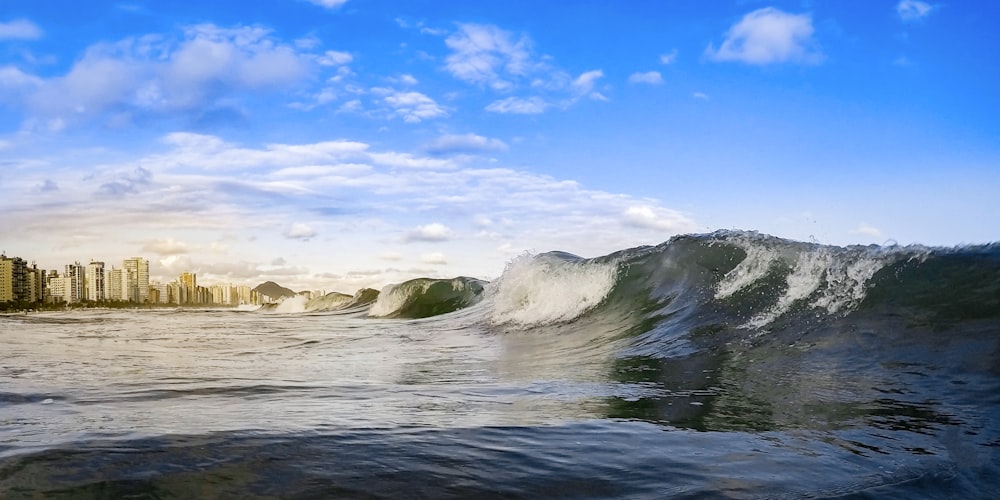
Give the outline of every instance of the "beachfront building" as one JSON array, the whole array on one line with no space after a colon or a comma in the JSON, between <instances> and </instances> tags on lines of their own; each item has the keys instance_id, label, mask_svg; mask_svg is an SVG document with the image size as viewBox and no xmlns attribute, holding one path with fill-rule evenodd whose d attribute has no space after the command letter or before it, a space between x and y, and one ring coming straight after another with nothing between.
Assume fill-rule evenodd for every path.
<instances>
[{"instance_id":1,"label":"beachfront building","mask_svg":"<svg viewBox=\"0 0 1000 500\"><path fill-rule=\"evenodd\" d=\"M92 301L107 301L106 272L105 274L104 262L96 261L92 261L86 266L85 279L85 299Z\"/></svg>"},{"instance_id":2,"label":"beachfront building","mask_svg":"<svg viewBox=\"0 0 1000 500\"><path fill-rule=\"evenodd\" d=\"M85 297L85 268L78 261L73 264L66 264L63 278L68 279L68 289L64 289L63 299L68 303L74 303L81 302Z\"/></svg>"},{"instance_id":3,"label":"beachfront building","mask_svg":"<svg viewBox=\"0 0 1000 500\"><path fill-rule=\"evenodd\" d=\"M127 300L141 303L148 301L149 289L149 261L140 257L133 257L128 259L123 260L122 267L127 272L127 276L123 274L123 279L128 280L129 296Z\"/></svg>"}]
</instances>

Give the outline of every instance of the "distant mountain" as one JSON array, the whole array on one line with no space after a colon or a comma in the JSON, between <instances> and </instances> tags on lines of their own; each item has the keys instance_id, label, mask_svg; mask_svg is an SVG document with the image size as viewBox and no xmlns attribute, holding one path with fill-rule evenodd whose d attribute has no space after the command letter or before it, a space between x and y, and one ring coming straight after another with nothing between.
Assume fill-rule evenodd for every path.
<instances>
[{"instance_id":1,"label":"distant mountain","mask_svg":"<svg viewBox=\"0 0 1000 500\"><path fill-rule=\"evenodd\" d=\"M267 281L267 282L260 284L252 290L275 299L283 297L292 297L296 296L296 292L290 289L283 287L272 281Z\"/></svg>"}]
</instances>

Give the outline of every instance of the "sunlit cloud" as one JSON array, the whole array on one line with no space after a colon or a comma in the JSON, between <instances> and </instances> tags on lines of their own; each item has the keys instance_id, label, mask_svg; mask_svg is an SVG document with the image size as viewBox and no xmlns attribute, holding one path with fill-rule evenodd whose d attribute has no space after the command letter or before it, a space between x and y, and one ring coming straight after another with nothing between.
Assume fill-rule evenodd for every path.
<instances>
[{"instance_id":1,"label":"sunlit cloud","mask_svg":"<svg viewBox=\"0 0 1000 500\"><path fill-rule=\"evenodd\" d=\"M294 223L284 231L284 236L289 239L308 240L316 236L316 231L308 225L301 223Z\"/></svg>"},{"instance_id":2,"label":"sunlit cloud","mask_svg":"<svg viewBox=\"0 0 1000 500\"><path fill-rule=\"evenodd\" d=\"M762 65L789 62L812 64L822 61L822 55L816 47L811 16L807 14L790 14L772 7L766 7L747 14L727 31L725 39L717 50L711 43L705 50L705 54L710 60L722 62L742 62L747 64Z\"/></svg>"}]
</instances>

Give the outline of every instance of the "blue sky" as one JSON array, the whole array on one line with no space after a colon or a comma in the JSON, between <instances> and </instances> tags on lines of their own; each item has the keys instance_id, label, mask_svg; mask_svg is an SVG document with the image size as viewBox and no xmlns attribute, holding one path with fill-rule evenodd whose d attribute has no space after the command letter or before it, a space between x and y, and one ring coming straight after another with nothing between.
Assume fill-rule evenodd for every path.
<instances>
[{"instance_id":1,"label":"blue sky","mask_svg":"<svg viewBox=\"0 0 1000 500\"><path fill-rule=\"evenodd\" d=\"M290 287L348 291L424 276L496 277L511 258L526 251L563 250L588 257L665 240L675 234L737 228L836 245L882 243L950 245L996 241L1000 220L1000 63L1000 5L994 2L686 1L591 2L292 0L244 2L93 2L0 0L0 249L51 269L92 259L115 263L133 254L150 258L152 274L166 282L185 270L197 272L201 281L251 283L272 279Z\"/></svg>"}]
</instances>

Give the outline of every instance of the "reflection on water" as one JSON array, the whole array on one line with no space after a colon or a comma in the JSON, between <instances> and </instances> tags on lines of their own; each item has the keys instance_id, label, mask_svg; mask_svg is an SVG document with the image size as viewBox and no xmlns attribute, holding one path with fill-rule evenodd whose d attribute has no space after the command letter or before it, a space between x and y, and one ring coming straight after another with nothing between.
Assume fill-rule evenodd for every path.
<instances>
[{"instance_id":1,"label":"reflection on water","mask_svg":"<svg viewBox=\"0 0 1000 500\"><path fill-rule=\"evenodd\" d=\"M965 468L997 471L1000 429L995 416L1000 390L992 371L998 340L987 335L916 339L928 333L889 323L797 330L793 336L776 328L766 337L709 325L655 353L636 347L636 323L625 317L520 330L484 326L474 310L441 319L402 321L328 315L290 316L218 312L171 312L50 314L1 318L4 355L0 368L0 494L43 484L63 485L65 496L192 495L397 495L419 476L428 496L462 496L496 492L519 496L568 494L654 496L727 491L736 497L751 492L838 494L900 481L917 484L938 473L960 478Z\"/></svg>"}]
</instances>

